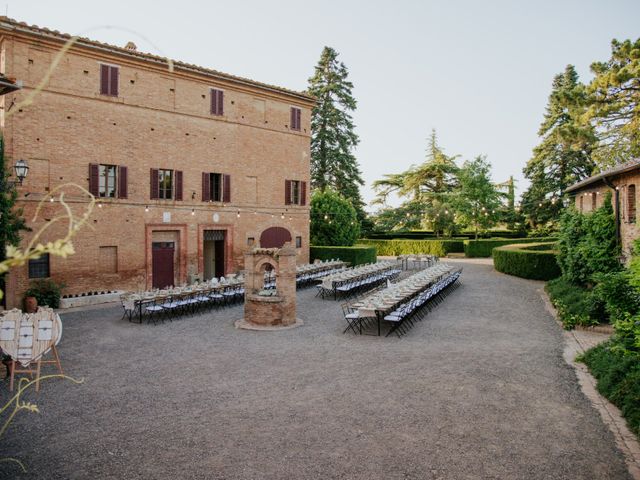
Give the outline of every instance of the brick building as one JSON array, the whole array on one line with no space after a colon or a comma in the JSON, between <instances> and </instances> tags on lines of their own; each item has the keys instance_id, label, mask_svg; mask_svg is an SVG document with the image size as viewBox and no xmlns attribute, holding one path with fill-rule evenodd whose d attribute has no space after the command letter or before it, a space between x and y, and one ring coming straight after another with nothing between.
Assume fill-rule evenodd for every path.
<instances>
[{"instance_id":1,"label":"brick building","mask_svg":"<svg viewBox=\"0 0 640 480\"><path fill-rule=\"evenodd\" d=\"M5 138L7 163L23 159L30 165L28 176L18 191L25 218L30 220L38 203L59 185L71 182L92 191L98 201L89 223L74 239L76 253L66 259L46 256L12 272L7 281L8 306L17 305L31 278L50 277L67 285L66 294L117 289L140 289L223 275L242 268L244 248L255 241L269 247L290 239L297 248L298 262L308 262L309 227L310 113L314 101L309 95L140 52L131 42L124 48L79 38L52 71L51 64L70 36L0 17L0 72L16 79L23 89L0 97L0 124ZM31 226L35 231L60 213L60 202L46 203L43 216ZM89 198L73 188L64 197L81 213ZM66 225L52 224L44 239L57 239L66 232ZM50 73L31 105L20 105Z\"/></svg>"},{"instance_id":2,"label":"brick building","mask_svg":"<svg viewBox=\"0 0 640 480\"><path fill-rule=\"evenodd\" d=\"M575 206L580 212L586 213L594 210L602 205L607 191L612 191L612 199L616 222L618 238L621 243L623 259L628 260L631 254L634 240L640 237L640 232L637 221L637 208L638 190L640 186L640 159L634 159L583 180L569 187L566 192L574 196Z\"/></svg>"}]
</instances>

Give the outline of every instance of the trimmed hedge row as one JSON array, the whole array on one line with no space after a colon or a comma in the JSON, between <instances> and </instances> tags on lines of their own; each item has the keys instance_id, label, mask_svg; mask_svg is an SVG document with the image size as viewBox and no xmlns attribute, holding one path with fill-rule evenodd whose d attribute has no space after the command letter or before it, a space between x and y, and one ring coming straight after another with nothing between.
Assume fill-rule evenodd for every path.
<instances>
[{"instance_id":1,"label":"trimmed hedge row","mask_svg":"<svg viewBox=\"0 0 640 480\"><path fill-rule=\"evenodd\" d=\"M390 232L373 232L368 235L368 239L384 239L388 240L395 239L423 240L440 239L433 231L392 231ZM484 232L479 236L482 238L522 238L522 232L503 230L495 230L493 231ZM476 236L474 232L462 232L457 234L453 237L448 239L472 239Z\"/></svg>"},{"instance_id":2,"label":"trimmed hedge row","mask_svg":"<svg viewBox=\"0 0 640 480\"><path fill-rule=\"evenodd\" d=\"M358 243L365 245L376 246L378 255L385 256L395 256L405 254L430 254L438 256L445 256L449 253L462 253L464 250L464 244L462 239L430 240L384 240L362 239Z\"/></svg>"},{"instance_id":3,"label":"trimmed hedge row","mask_svg":"<svg viewBox=\"0 0 640 480\"><path fill-rule=\"evenodd\" d=\"M377 262L377 252L375 246L356 245L351 247L339 246L310 246L310 258L312 262L317 259L324 260L339 259L346 262L349 262L352 266L361 264Z\"/></svg>"},{"instance_id":4,"label":"trimmed hedge row","mask_svg":"<svg viewBox=\"0 0 640 480\"><path fill-rule=\"evenodd\" d=\"M535 242L554 242L558 239L554 237L541 237L535 238L508 239L504 238L488 239L468 240L464 241L464 250L465 256L469 258L480 257L491 257L494 248L514 244L523 244Z\"/></svg>"},{"instance_id":5,"label":"trimmed hedge row","mask_svg":"<svg viewBox=\"0 0 640 480\"><path fill-rule=\"evenodd\" d=\"M515 244L498 247L493 250L493 254L494 268L500 272L524 278L538 280L549 280L560 276L561 272L557 262L557 250L553 250L557 245L553 242L543 242L545 243L525 244Z\"/></svg>"}]
</instances>

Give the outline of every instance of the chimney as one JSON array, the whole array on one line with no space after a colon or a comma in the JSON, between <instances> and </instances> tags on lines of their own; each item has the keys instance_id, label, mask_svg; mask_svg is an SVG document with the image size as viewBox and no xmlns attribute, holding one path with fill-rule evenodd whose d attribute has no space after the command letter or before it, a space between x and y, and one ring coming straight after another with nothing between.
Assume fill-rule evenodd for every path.
<instances>
[{"instance_id":1,"label":"chimney","mask_svg":"<svg viewBox=\"0 0 640 480\"><path fill-rule=\"evenodd\" d=\"M128 41L124 48L128 50L135 51L137 50L137 46L132 41Z\"/></svg>"}]
</instances>

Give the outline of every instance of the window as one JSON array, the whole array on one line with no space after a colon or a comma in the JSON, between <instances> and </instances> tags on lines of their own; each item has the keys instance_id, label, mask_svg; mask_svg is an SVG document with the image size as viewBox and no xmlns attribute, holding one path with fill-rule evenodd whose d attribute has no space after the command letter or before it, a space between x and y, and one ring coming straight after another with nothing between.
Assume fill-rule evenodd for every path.
<instances>
[{"instance_id":1,"label":"window","mask_svg":"<svg viewBox=\"0 0 640 480\"><path fill-rule=\"evenodd\" d=\"M230 175L218 173L203 172L202 177L202 200L207 201L222 202L229 203L231 200L231 196Z\"/></svg>"},{"instance_id":2,"label":"window","mask_svg":"<svg viewBox=\"0 0 640 480\"><path fill-rule=\"evenodd\" d=\"M628 218L628 222L632 223L636 223L636 198L635 185L629 185L627 189L627 204Z\"/></svg>"},{"instance_id":3,"label":"window","mask_svg":"<svg viewBox=\"0 0 640 480\"><path fill-rule=\"evenodd\" d=\"M100 164L89 164L89 192L96 197L107 198L127 198L128 185L127 184L127 167L123 166Z\"/></svg>"},{"instance_id":4,"label":"window","mask_svg":"<svg viewBox=\"0 0 640 480\"><path fill-rule=\"evenodd\" d=\"M592 192L591 195L591 210L594 211L596 210L597 206L597 196L596 192Z\"/></svg>"},{"instance_id":5,"label":"window","mask_svg":"<svg viewBox=\"0 0 640 480\"><path fill-rule=\"evenodd\" d=\"M583 212L584 202L584 195L581 194L579 198L579 208L580 212Z\"/></svg>"},{"instance_id":6,"label":"window","mask_svg":"<svg viewBox=\"0 0 640 480\"><path fill-rule=\"evenodd\" d=\"M151 169L150 184L150 199L173 199L179 201L183 200L183 171L164 169Z\"/></svg>"},{"instance_id":7,"label":"window","mask_svg":"<svg viewBox=\"0 0 640 480\"><path fill-rule=\"evenodd\" d=\"M28 263L28 268L29 278L46 278L50 276L50 269L49 254L45 253L36 259L30 259Z\"/></svg>"},{"instance_id":8,"label":"window","mask_svg":"<svg viewBox=\"0 0 640 480\"><path fill-rule=\"evenodd\" d=\"M221 90L212 88L210 92L211 100L211 104L210 113L213 115L219 115L219 116L223 115L224 111L223 104L224 106L224 92Z\"/></svg>"},{"instance_id":9,"label":"window","mask_svg":"<svg viewBox=\"0 0 640 480\"><path fill-rule=\"evenodd\" d=\"M296 107L291 107L290 112L290 129L293 130L300 131L301 129L301 109Z\"/></svg>"},{"instance_id":10,"label":"window","mask_svg":"<svg viewBox=\"0 0 640 480\"><path fill-rule=\"evenodd\" d=\"M110 65L100 64L100 93L104 95L117 97L118 95L119 67Z\"/></svg>"},{"instance_id":11,"label":"window","mask_svg":"<svg viewBox=\"0 0 640 480\"><path fill-rule=\"evenodd\" d=\"M294 181L296 180L292 181L291 182L291 199L290 203L293 204L299 204L300 202L300 181Z\"/></svg>"},{"instance_id":12,"label":"window","mask_svg":"<svg viewBox=\"0 0 640 480\"><path fill-rule=\"evenodd\" d=\"M173 199L173 170L165 170L161 169L158 171L159 179L159 193L158 198L163 199Z\"/></svg>"},{"instance_id":13,"label":"window","mask_svg":"<svg viewBox=\"0 0 640 480\"><path fill-rule=\"evenodd\" d=\"M223 191L222 174L216 173L210 173L210 197L212 201L222 201L223 195Z\"/></svg>"},{"instance_id":14,"label":"window","mask_svg":"<svg viewBox=\"0 0 640 480\"><path fill-rule=\"evenodd\" d=\"M302 246L302 237L300 236L296 236L296 248L301 248Z\"/></svg>"},{"instance_id":15,"label":"window","mask_svg":"<svg viewBox=\"0 0 640 480\"><path fill-rule=\"evenodd\" d=\"M98 196L101 197L116 198L116 166L112 165L99 165L99 177Z\"/></svg>"},{"instance_id":16,"label":"window","mask_svg":"<svg viewBox=\"0 0 640 480\"><path fill-rule=\"evenodd\" d=\"M291 204L296 205L306 205L306 182L297 180L285 180L285 204L287 205Z\"/></svg>"}]
</instances>

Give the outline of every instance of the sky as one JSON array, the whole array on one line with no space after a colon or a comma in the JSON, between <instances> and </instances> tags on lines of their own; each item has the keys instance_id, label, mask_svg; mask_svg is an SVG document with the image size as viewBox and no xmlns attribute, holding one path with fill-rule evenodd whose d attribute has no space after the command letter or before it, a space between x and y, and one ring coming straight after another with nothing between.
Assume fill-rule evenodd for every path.
<instances>
[{"instance_id":1,"label":"sky","mask_svg":"<svg viewBox=\"0 0 640 480\"><path fill-rule=\"evenodd\" d=\"M483 154L492 163L494 181L503 182L513 175L520 193L527 187L521 171L538 141L537 130L542 120L553 76L563 71L567 64L574 64L583 82L590 81L590 63L609 59L611 39L636 39L640 37L640 0L431 1L407 0L384 1L332 0L309 2L304 0L166 1L66 1L4 0L4 14L21 21L122 46L131 40L143 51L300 91L304 90L325 45L335 48L348 69L358 107L353 115L360 141L356 153L366 184L362 191L366 203L373 199L372 182L388 173L398 173L424 160L427 139L432 129L436 129L440 145L448 155L460 155L459 162Z\"/></svg>"}]
</instances>

